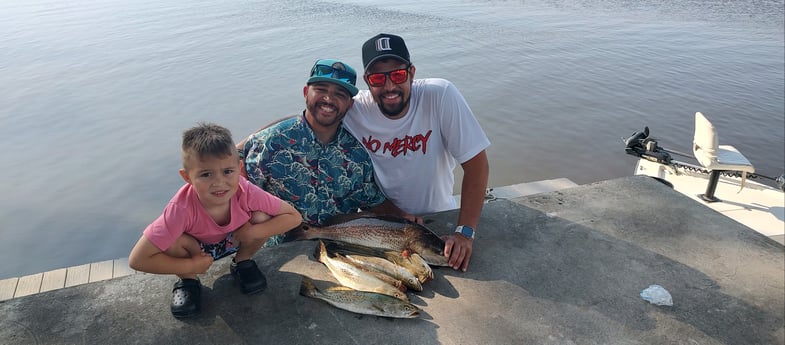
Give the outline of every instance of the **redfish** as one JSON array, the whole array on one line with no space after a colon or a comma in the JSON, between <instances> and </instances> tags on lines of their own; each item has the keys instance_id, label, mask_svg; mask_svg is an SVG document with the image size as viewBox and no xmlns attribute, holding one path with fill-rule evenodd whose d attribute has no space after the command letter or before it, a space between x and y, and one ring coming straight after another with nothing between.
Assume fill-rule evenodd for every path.
<instances>
[{"instance_id":1,"label":"redfish","mask_svg":"<svg viewBox=\"0 0 785 345\"><path fill-rule=\"evenodd\" d=\"M396 251L402 253L406 251L419 254L428 264L436 266L448 266L448 258L444 256L444 251L445 242L436 234L425 226L412 222L400 217L371 215L353 215L349 220L341 221L320 227L304 224L286 233L286 240L306 240L325 239L339 241L369 247ZM336 219L342 219L348 216L343 216Z\"/></svg>"}]
</instances>

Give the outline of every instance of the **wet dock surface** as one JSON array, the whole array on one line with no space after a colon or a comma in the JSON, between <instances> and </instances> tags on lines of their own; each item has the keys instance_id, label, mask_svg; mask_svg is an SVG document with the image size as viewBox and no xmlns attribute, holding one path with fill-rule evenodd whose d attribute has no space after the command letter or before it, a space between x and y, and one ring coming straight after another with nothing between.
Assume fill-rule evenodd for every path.
<instances>
[{"instance_id":1,"label":"wet dock surface","mask_svg":"<svg viewBox=\"0 0 785 345\"><path fill-rule=\"evenodd\" d=\"M295 242L259 251L255 258L268 280L268 288L258 295L242 295L228 271L229 259L219 260L201 280L204 285L202 314L194 319L177 320L168 312L174 276L137 274L0 301L0 343L27 344L118 343L215 344L269 343L274 344L524 344L785 344L785 246L725 217L647 177L633 176L513 199L488 202L483 211L469 272L463 273L444 268L434 269L435 279L425 284L423 293L409 293L410 300L424 310L420 319L392 319L357 315L298 294L302 275L313 278L321 288L336 283L326 268L311 257L317 242ZM662 285L673 295L673 306L655 306L641 299L639 292L652 284ZM456 226L457 210L426 216L426 224L437 233L448 233Z\"/></svg>"}]
</instances>

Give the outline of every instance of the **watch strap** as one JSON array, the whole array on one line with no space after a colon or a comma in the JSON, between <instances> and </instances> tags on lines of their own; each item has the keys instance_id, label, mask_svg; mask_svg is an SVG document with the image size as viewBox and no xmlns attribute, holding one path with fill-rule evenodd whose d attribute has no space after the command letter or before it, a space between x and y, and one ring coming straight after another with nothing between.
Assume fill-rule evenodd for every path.
<instances>
[{"instance_id":1,"label":"watch strap","mask_svg":"<svg viewBox=\"0 0 785 345\"><path fill-rule=\"evenodd\" d=\"M459 233L468 238L473 239L475 238L475 232L473 228L469 226L465 225L460 225L456 227L455 232Z\"/></svg>"}]
</instances>

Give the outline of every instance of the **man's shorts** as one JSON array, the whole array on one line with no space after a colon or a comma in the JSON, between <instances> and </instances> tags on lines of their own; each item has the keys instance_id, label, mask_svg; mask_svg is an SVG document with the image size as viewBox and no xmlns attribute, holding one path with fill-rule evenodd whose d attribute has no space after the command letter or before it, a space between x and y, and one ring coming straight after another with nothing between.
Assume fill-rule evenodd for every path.
<instances>
[{"instance_id":1,"label":"man's shorts","mask_svg":"<svg viewBox=\"0 0 785 345\"><path fill-rule=\"evenodd\" d=\"M217 260L233 254L237 251L239 247L232 242L233 238L233 233L229 233L224 240L214 244L210 244L200 243L201 248L203 252L210 254L214 260Z\"/></svg>"}]
</instances>

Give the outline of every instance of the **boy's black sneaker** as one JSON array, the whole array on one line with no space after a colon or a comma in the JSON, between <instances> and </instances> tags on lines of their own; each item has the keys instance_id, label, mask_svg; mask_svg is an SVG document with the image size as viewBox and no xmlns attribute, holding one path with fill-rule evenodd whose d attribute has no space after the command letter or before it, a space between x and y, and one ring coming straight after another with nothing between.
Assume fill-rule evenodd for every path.
<instances>
[{"instance_id":1,"label":"boy's black sneaker","mask_svg":"<svg viewBox=\"0 0 785 345\"><path fill-rule=\"evenodd\" d=\"M181 279L174 284L172 301L171 306L171 311L174 317L179 318L186 318L195 316L199 314L201 302L201 285L198 279Z\"/></svg>"},{"instance_id":2,"label":"boy's black sneaker","mask_svg":"<svg viewBox=\"0 0 785 345\"><path fill-rule=\"evenodd\" d=\"M252 294L261 292L266 288L267 284L265 277L259 269L255 261L250 259L248 260L244 260L238 263L232 262L230 266L230 272L240 284L241 291L245 294Z\"/></svg>"}]
</instances>

